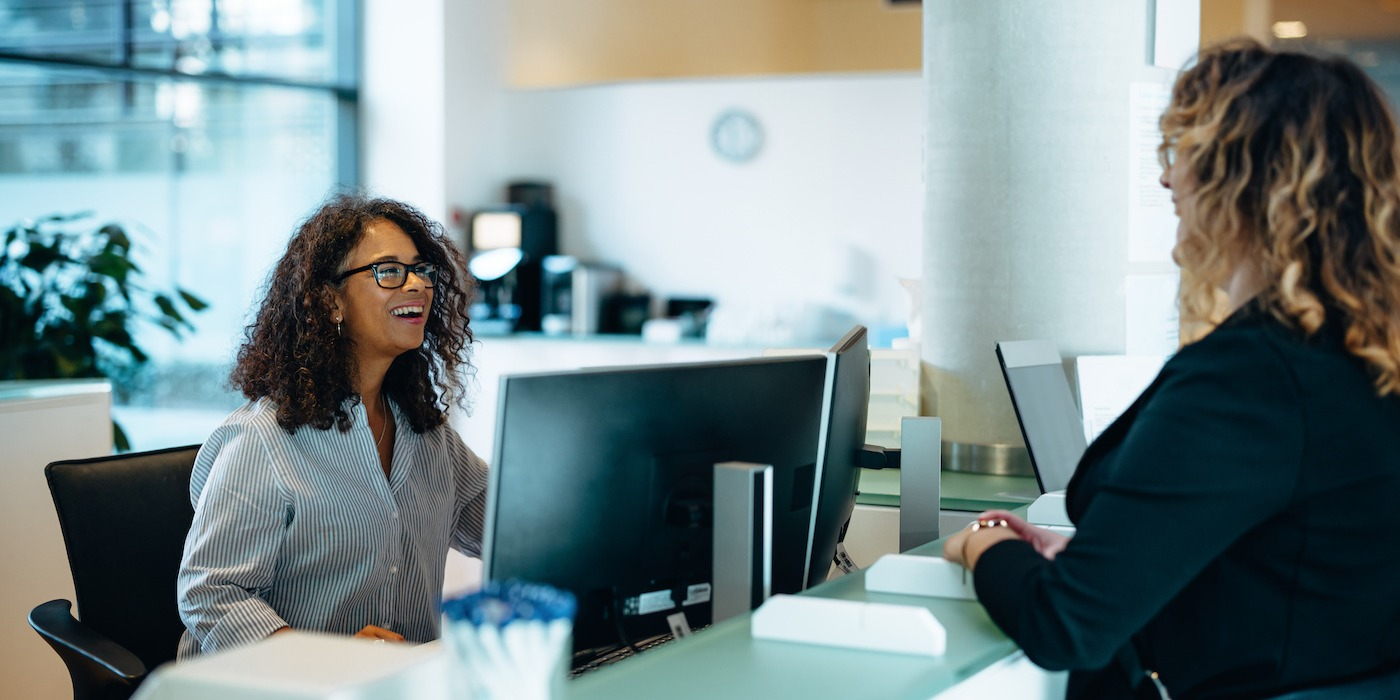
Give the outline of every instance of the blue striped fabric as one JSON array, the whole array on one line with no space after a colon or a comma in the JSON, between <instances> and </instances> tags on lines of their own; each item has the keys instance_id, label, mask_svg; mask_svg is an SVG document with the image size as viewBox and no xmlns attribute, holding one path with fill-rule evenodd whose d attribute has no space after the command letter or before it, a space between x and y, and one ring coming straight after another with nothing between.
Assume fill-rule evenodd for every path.
<instances>
[{"instance_id":1,"label":"blue striped fabric","mask_svg":"<svg viewBox=\"0 0 1400 700\"><path fill-rule=\"evenodd\" d=\"M290 436L276 424L274 407L266 399L243 405L214 432L198 453L190 486L195 513L178 579L179 610L186 627L177 655L182 660L260 640L281 627L352 635L371 623L418 642L437 639L445 562L449 545L470 556L480 556L488 468L448 425L417 435L395 409L397 432L390 479L385 480L363 405L349 406L354 425L347 433L303 427Z\"/></svg>"}]
</instances>

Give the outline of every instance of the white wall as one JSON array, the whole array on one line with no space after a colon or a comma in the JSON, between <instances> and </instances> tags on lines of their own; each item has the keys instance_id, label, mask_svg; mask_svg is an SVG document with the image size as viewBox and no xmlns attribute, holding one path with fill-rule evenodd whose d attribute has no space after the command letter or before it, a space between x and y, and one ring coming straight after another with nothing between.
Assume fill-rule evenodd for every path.
<instances>
[{"instance_id":1,"label":"white wall","mask_svg":"<svg viewBox=\"0 0 1400 700\"><path fill-rule=\"evenodd\" d=\"M404 199L450 227L453 208L499 202L507 178L498 165L505 144L502 31L505 25L505 5L495 0L430 0L405 4L392 0L368 0L364 3L361 110L362 181L373 194Z\"/></svg>"},{"instance_id":2,"label":"white wall","mask_svg":"<svg viewBox=\"0 0 1400 700\"><path fill-rule=\"evenodd\" d=\"M673 81L511 92L506 176L529 176L554 181L561 214L562 252L620 264L653 295L712 296L755 321L777 311L812 304L837 309L869 324L904 321L904 297L896 278L920 275L922 86L918 74ZM709 147L709 131L714 118L729 107L752 111L765 129L765 146L754 160L738 165L720 159Z\"/></svg>"},{"instance_id":3,"label":"white wall","mask_svg":"<svg viewBox=\"0 0 1400 700\"><path fill-rule=\"evenodd\" d=\"M444 143L445 119L443 0L396 2L389 0L365 0L362 18L363 29L361 126L362 182L376 194L406 200L439 220L447 213L445 198L446 156Z\"/></svg>"},{"instance_id":4,"label":"white wall","mask_svg":"<svg viewBox=\"0 0 1400 700\"><path fill-rule=\"evenodd\" d=\"M366 2L364 101L365 182L378 192L407 199L448 222L452 211L499 203L510 179L545 179L555 184L563 253L622 265L636 282L657 297L698 295L717 298L729 315L733 341L780 342L785 339L761 334L778 326L806 329L785 315L831 309L871 325L903 323L907 304L896 278L920 276L922 82L916 73L646 82L534 91L511 90L504 85L505 17L499 3L483 0L415 4L411 11L387 0ZM755 160L741 166L722 161L709 150L710 123L722 110L738 107L753 112L764 125L767 145Z\"/></svg>"}]
</instances>

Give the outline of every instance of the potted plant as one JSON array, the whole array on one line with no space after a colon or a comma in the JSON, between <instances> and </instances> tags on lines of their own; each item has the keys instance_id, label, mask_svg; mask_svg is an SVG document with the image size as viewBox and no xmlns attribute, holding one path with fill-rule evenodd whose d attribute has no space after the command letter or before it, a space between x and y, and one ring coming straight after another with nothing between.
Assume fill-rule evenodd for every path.
<instances>
[{"instance_id":1,"label":"potted plant","mask_svg":"<svg viewBox=\"0 0 1400 700\"><path fill-rule=\"evenodd\" d=\"M184 314L205 309L206 303L183 289L164 291L145 287L142 271L133 259L133 244L124 227L112 222L93 228L90 213L51 215L18 223L5 231L0 255L0 380L107 378L118 388L131 380L149 358L136 341L134 332L141 323L152 323L178 338L192 327ZM129 450L129 442L122 428L113 422L116 449Z\"/></svg>"}]
</instances>

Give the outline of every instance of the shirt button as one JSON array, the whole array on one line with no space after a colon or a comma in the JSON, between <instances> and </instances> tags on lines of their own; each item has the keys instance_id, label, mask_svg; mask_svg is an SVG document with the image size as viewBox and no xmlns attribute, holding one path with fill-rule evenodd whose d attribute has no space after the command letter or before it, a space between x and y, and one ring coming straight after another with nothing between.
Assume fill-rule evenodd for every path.
<instances>
[{"instance_id":1,"label":"shirt button","mask_svg":"<svg viewBox=\"0 0 1400 700\"><path fill-rule=\"evenodd\" d=\"M396 574L398 570L398 566L391 566L388 571L392 574Z\"/></svg>"},{"instance_id":2,"label":"shirt button","mask_svg":"<svg viewBox=\"0 0 1400 700\"><path fill-rule=\"evenodd\" d=\"M391 518L396 519L400 518L399 517L399 512L395 511L391 513Z\"/></svg>"}]
</instances>

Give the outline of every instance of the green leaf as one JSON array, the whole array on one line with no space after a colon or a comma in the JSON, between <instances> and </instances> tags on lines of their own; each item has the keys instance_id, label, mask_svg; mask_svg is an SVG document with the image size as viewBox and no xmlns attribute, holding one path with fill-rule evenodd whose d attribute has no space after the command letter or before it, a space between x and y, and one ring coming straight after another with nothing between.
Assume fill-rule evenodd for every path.
<instances>
[{"instance_id":1,"label":"green leaf","mask_svg":"<svg viewBox=\"0 0 1400 700\"><path fill-rule=\"evenodd\" d=\"M84 297L91 303L94 308L101 306L106 301L107 293L106 286L99 282L91 281L84 285Z\"/></svg>"},{"instance_id":2,"label":"green leaf","mask_svg":"<svg viewBox=\"0 0 1400 700\"><path fill-rule=\"evenodd\" d=\"M193 311L198 312L208 308L208 303L196 296L181 288L177 288L178 293L186 305Z\"/></svg>"},{"instance_id":3,"label":"green leaf","mask_svg":"<svg viewBox=\"0 0 1400 700\"><path fill-rule=\"evenodd\" d=\"M94 308L87 298L65 294L60 297L60 304L71 313L76 321L82 321L90 316Z\"/></svg>"},{"instance_id":4,"label":"green leaf","mask_svg":"<svg viewBox=\"0 0 1400 700\"><path fill-rule=\"evenodd\" d=\"M98 322L94 323L94 328L100 327L104 327L109 324L124 328L128 325L130 318L131 318L127 311L119 309L112 309L106 311Z\"/></svg>"},{"instance_id":5,"label":"green leaf","mask_svg":"<svg viewBox=\"0 0 1400 700\"><path fill-rule=\"evenodd\" d=\"M92 328L93 335L116 346L129 349L134 342L132 336L124 324L107 317Z\"/></svg>"},{"instance_id":6,"label":"green leaf","mask_svg":"<svg viewBox=\"0 0 1400 700\"><path fill-rule=\"evenodd\" d=\"M75 378L80 376L83 370L89 363L81 359L74 359L64 354L55 354L52 358L57 376L57 378Z\"/></svg>"},{"instance_id":7,"label":"green leaf","mask_svg":"<svg viewBox=\"0 0 1400 700\"><path fill-rule=\"evenodd\" d=\"M112 279L119 285L126 284L129 273L135 269L133 264L127 258L115 253L105 251L92 256L87 262L89 268L94 274Z\"/></svg>"},{"instance_id":8,"label":"green leaf","mask_svg":"<svg viewBox=\"0 0 1400 700\"><path fill-rule=\"evenodd\" d=\"M45 245L37 242L31 244L27 253L20 261L24 266L37 271L42 271L54 264L64 262L69 260L60 250L57 244L51 245Z\"/></svg>"},{"instance_id":9,"label":"green leaf","mask_svg":"<svg viewBox=\"0 0 1400 700\"><path fill-rule=\"evenodd\" d=\"M117 452L126 452L130 451L131 447L129 439L125 431L117 421L113 418L112 423L114 442L114 446Z\"/></svg>"},{"instance_id":10,"label":"green leaf","mask_svg":"<svg viewBox=\"0 0 1400 700\"><path fill-rule=\"evenodd\" d=\"M89 218L94 215L92 211L81 211L76 213L66 214L52 214L40 217L35 220L36 227L43 224L50 223L65 223Z\"/></svg>"},{"instance_id":11,"label":"green leaf","mask_svg":"<svg viewBox=\"0 0 1400 700\"><path fill-rule=\"evenodd\" d=\"M154 298L155 303L165 317L179 323L184 323L184 319L174 303L169 297L163 294L157 294Z\"/></svg>"},{"instance_id":12,"label":"green leaf","mask_svg":"<svg viewBox=\"0 0 1400 700\"><path fill-rule=\"evenodd\" d=\"M125 231L117 224L110 223L101 227L98 231L99 234L106 236L108 240L105 250L110 251L119 251L123 254L131 248L131 242Z\"/></svg>"}]
</instances>

